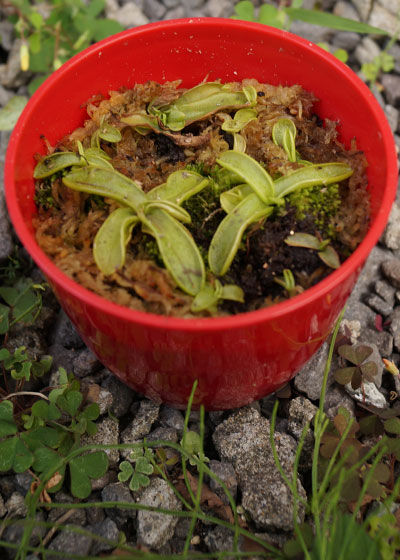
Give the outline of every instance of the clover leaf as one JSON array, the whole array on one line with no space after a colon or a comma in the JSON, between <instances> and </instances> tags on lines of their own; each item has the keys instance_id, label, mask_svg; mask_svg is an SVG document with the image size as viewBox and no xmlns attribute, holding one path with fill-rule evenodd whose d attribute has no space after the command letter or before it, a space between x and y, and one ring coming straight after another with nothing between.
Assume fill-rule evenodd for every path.
<instances>
[{"instance_id":1,"label":"clover leaf","mask_svg":"<svg viewBox=\"0 0 400 560\"><path fill-rule=\"evenodd\" d=\"M371 347L364 345L353 346L349 345L343 345L338 348L339 355L353 365L338 370L334 373L334 377L337 382L343 385L350 383L354 390L360 388L365 381L372 382L377 373L377 365L374 361L364 362L372 353L373 351Z\"/></svg>"},{"instance_id":2,"label":"clover leaf","mask_svg":"<svg viewBox=\"0 0 400 560\"><path fill-rule=\"evenodd\" d=\"M146 450L140 449L136 449L129 454L129 460L134 462L134 467L130 461L122 461L119 466L120 472L118 475L118 480L122 482L127 482L129 479L129 487L132 491L136 491L143 487L147 487L150 483L150 479L148 475L150 475L154 472L154 468L150 461L151 459L151 454Z\"/></svg>"},{"instance_id":3,"label":"clover leaf","mask_svg":"<svg viewBox=\"0 0 400 560\"><path fill-rule=\"evenodd\" d=\"M95 452L72 459L69 463L71 482L71 492L76 498L84 499L89 496L92 490L90 479L96 479L102 477L107 471L109 465L107 454L103 451L95 451Z\"/></svg>"}]
</instances>

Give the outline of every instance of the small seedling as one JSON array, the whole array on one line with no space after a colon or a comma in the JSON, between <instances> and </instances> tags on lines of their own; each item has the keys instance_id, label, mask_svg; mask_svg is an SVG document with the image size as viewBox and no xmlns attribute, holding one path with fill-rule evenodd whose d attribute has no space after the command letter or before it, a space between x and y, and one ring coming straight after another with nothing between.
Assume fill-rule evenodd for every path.
<instances>
[{"instance_id":1,"label":"small seedling","mask_svg":"<svg viewBox=\"0 0 400 560\"><path fill-rule=\"evenodd\" d=\"M340 264L340 260L338 255L334 248L330 244L330 239L320 241L316 236L306 233L293 233L285 239L285 243L290 246L297 247L301 247L317 251L319 257L328 267L335 269L339 268Z\"/></svg>"},{"instance_id":2,"label":"small seedling","mask_svg":"<svg viewBox=\"0 0 400 560\"><path fill-rule=\"evenodd\" d=\"M202 450L202 443L200 435L196 431L188 430L184 435L180 443L185 451L194 457L198 460L204 463L209 462L209 460L204 454ZM193 467L199 463L190 458L189 462Z\"/></svg>"},{"instance_id":3,"label":"small seedling","mask_svg":"<svg viewBox=\"0 0 400 560\"><path fill-rule=\"evenodd\" d=\"M243 303L244 301L244 292L239 286L231 284L222 285L218 279L215 279L214 285L207 283L204 286L196 296L192 302L191 311L195 313L206 310L213 314L217 313L217 307L219 302L223 300L228 300Z\"/></svg>"},{"instance_id":4,"label":"small seedling","mask_svg":"<svg viewBox=\"0 0 400 560\"><path fill-rule=\"evenodd\" d=\"M379 55L375 56L372 62L363 63L361 67L361 71L364 76L366 81L368 81L372 84L376 84L378 80L382 73L386 73L390 72L394 69L395 65L395 61L394 56L383 50Z\"/></svg>"},{"instance_id":5,"label":"small seedling","mask_svg":"<svg viewBox=\"0 0 400 560\"><path fill-rule=\"evenodd\" d=\"M284 288L287 293L289 298L291 298L297 295L303 291L302 287L296 284L292 271L289 269L284 269L282 278L277 277L273 279L275 282Z\"/></svg>"}]
</instances>

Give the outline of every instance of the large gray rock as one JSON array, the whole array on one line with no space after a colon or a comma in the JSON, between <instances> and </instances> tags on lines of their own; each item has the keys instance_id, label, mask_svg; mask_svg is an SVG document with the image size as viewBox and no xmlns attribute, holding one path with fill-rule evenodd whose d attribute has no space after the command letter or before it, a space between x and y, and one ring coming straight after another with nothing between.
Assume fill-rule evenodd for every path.
<instances>
[{"instance_id":1,"label":"large gray rock","mask_svg":"<svg viewBox=\"0 0 400 560\"><path fill-rule=\"evenodd\" d=\"M140 404L139 409L133 420L124 430L121 435L121 443L133 443L138 441L147 435L148 435L151 429L152 425L158 417L159 411L159 405L156 404L148 400L143 400Z\"/></svg>"},{"instance_id":2,"label":"large gray rock","mask_svg":"<svg viewBox=\"0 0 400 560\"><path fill-rule=\"evenodd\" d=\"M78 532L80 528L79 526L71 526L76 529L76 531L68 529L59 532L50 544L47 551L54 551L61 553L64 553L77 556L88 556L92 543L92 538L85 534L81 534ZM55 560L60 558L59 554L55 555L47 552L45 557L51 560Z\"/></svg>"},{"instance_id":3,"label":"large gray rock","mask_svg":"<svg viewBox=\"0 0 400 560\"><path fill-rule=\"evenodd\" d=\"M106 518L101 522L93 525L88 528L91 532L100 537L107 540L112 542L112 544L102 541L94 539L93 540L91 551L90 550L92 556L98 557L100 553L108 552L117 547L119 532L118 528L114 521L110 518Z\"/></svg>"},{"instance_id":4,"label":"large gray rock","mask_svg":"<svg viewBox=\"0 0 400 560\"><path fill-rule=\"evenodd\" d=\"M373 2L372 7L370 14L368 23L374 26L388 31L390 35L394 35L398 30L398 16L390 10L393 8L385 7L377 2ZM391 6L398 5L398 0L390 0ZM388 7L386 0L384 0Z\"/></svg>"},{"instance_id":5,"label":"large gray rock","mask_svg":"<svg viewBox=\"0 0 400 560\"><path fill-rule=\"evenodd\" d=\"M400 259L396 258L390 258L382 261L382 272L389 282L394 288L399 289L400 287Z\"/></svg>"},{"instance_id":6,"label":"large gray rock","mask_svg":"<svg viewBox=\"0 0 400 560\"><path fill-rule=\"evenodd\" d=\"M274 461L269 439L270 422L252 407L246 407L239 410L230 416L216 428L213 437L214 443L222 460L231 462L235 471L242 496L242 505L258 527L265 529L274 528L288 531L293 529L293 500L291 492L281 477ZM282 433L275 433L274 439L281 464L286 476L292 479L296 442L289 436ZM297 486L299 494L305 498L305 492L299 480ZM299 522L304 518L304 507L299 505Z\"/></svg>"},{"instance_id":7,"label":"large gray rock","mask_svg":"<svg viewBox=\"0 0 400 560\"><path fill-rule=\"evenodd\" d=\"M307 423L310 424L319 409L307 399L301 396L291 400L289 407L287 432L292 435L298 442ZM312 457L314 446L314 436L312 430L309 426L306 434L300 460L299 467L303 469L312 467Z\"/></svg>"},{"instance_id":8,"label":"large gray rock","mask_svg":"<svg viewBox=\"0 0 400 560\"><path fill-rule=\"evenodd\" d=\"M325 342L321 347L305 365L296 376L294 380L295 388L299 391L306 394L308 398L315 401L319 399L322 387L325 369L328 357L329 349L329 345ZM328 386L334 382L333 376L329 373L328 378Z\"/></svg>"},{"instance_id":9,"label":"large gray rock","mask_svg":"<svg viewBox=\"0 0 400 560\"><path fill-rule=\"evenodd\" d=\"M92 436L84 435L81 440L81 446L92 444L111 445L119 444L119 423L110 417L105 417L105 418L97 422L97 432ZM118 449L106 449L105 451L109 460L110 467L115 467L119 460L119 453Z\"/></svg>"},{"instance_id":10,"label":"large gray rock","mask_svg":"<svg viewBox=\"0 0 400 560\"><path fill-rule=\"evenodd\" d=\"M393 342L395 347L399 352L400 346L400 306L397 306L389 318L390 323L389 328L390 332L393 337Z\"/></svg>"},{"instance_id":11,"label":"large gray rock","mask_svg":"<svg viewBox=\"0 0 400 560\"><path fill-rule=\"evenodd\" d=\"M135 393L131 388L124 384L110 372L103 381L101 386L111 393L112 397L112 413L118 418L120 418L129 412Z\"/></svg>"},{"instance_id":12,"label":"large gray rock","mask_svg":"<svg viewBox=\"0 0 400 560\"><path fill-rule=\"evenodd\" d=\"M120 482L108 484L102 491L101 494L103 502L125 502L132 505L134 502L132 495L127 485ZM121 506L110 508L106 508L106 513L119 527L124 524L127 520L136 518L137 513L135 509L128 508L124 508Z\"/></svg>"},{"instance_id":13,"label":"large gray rock","mask_svg":"<svg viewBox=\"0 0 400 560\"><path fill-rule=\"evenodd\" d=\"M233 498L236 499L237 491L237 480L236 476L235 471L231 463L227 462L222 462L215 460L211 460L209 464L210 469L226 486ZM227 495L220 484L212 478L210 480L210 487L221 499L225 504L229 504L229 500Z\"/></svg>"},{"instance_id":14,"label":"large gray rock","mask_svg":"<svg viewBox=\"0 0 400 560\"><path fill-rule=\"evenodd\" d=\"M364 384L364 392L361 387L355 391L350 384L345 386L347 392L354 400L359 402L364 403L368 406L373 406L380 409L384 409L388 408L389 404L386 400L384 396L379 390L374 383L366 382Z\"/></svg>"},{"instance_id":15,"label":"large gray rock","mask_svg":"<svg viewBox=\"0 0 400 560\"><path fill-rule=\"evenodd\" d=\"M344 387L340 385L335 383L328 388L326 392L324 404L324 410L328 417L332 419L336 416L340 407L346 408L351 414L354 418L356 408L353 399L345 392Z\"/></svg>"},{"instance_id":16,"label":"large gray rock","mask_svg":"<svg viewBox=\"0 0 400 560\"><path fill-rule=\"evenodd\" d=\"M140 543L153 549L157 550L167 543L169 539L173 536L175 527L178 521L178 517L172 515L143 510L139 510L137 518L137 536ZM154 478L146 489L140 495L140 503L144 505L169 510L181 510L182 504L165 480L158 478Z\"/></svg>"}]
</instances>

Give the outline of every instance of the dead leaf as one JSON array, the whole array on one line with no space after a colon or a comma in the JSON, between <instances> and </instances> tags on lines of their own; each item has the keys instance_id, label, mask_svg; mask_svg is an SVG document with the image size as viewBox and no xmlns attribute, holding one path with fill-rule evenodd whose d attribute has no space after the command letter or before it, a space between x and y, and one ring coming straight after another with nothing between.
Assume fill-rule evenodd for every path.
<instances>
[{"instance_id":1,"label":"dead leaf","mask_svg":"<svg viewBox=\"0 0 400 560\"><path fill-rule=\"evenodd\" d=\"M205 505L212 510L219 517L231 523L235 522L231 507L223 503L220 497L211 490L207 485L203 483L201 490L200 504ZM189 493L185 484L183 475L181 475L176 486L179 492L187 499L189 499ZM192 475L188 470L187 475L191 489L195 495L198 487L198 479ZM240 526L242 520L238 519Z\"/></svg>"},{"instance_id":2,"label":"dead leaf","mask_svg":"<svg viewBox=\"0 0 400 560\"><path fill-rule=\"evenodd\" d=\"M62 475L56 471L46 484L45 487L48 490L57 485L62 479Z\"/></svg>"},{"instance_id":3,"label":"dead leaf","mask_svg":"<svg viewBox=\"0 0 400 560\"><path fill-rule=\"evenodd\" d=\"M292 392L291 391L291 387L289 383L280 388L275 393L277 398L287 399L291 397Z\"/></svg>"}]
</instances>

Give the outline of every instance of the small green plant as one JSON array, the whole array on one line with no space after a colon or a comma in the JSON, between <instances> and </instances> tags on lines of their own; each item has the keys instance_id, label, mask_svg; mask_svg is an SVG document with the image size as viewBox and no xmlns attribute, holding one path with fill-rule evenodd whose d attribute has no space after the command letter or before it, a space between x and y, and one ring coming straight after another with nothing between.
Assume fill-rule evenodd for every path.
<instances>
[{"instance_id":1,"label":"small green plant","mask_svg":"<svg viewBox=\"0 0 400 560\"><path fill-rule=\"evenodd\" d=\"M205 463L209 462L209 459L205 455L203 451L203 445L201 437L199 433L191 430L185 432L183 437L180 443L182 447L189 455L189 463L193 466L198 465L198 461Z\"/></svg>"},{"instance_id":2,"label":"small green plant","mask_svg":"<svg viewBox=\"0 0 400 560\"><path fill-rule=\"evenodd\" d=\"M292 271L289 269L283 269L283 277L277 277L273 280L282 287L284 288L287 293L289 298L293 297L300 293L302 293L303 289L302 287L296 284Z\"/></svg>"},{"instance_id":3,"label":"small green plant","mask_svg":"<svg viewBox=\"0 0 400 560\"><path fill-rule=\"evenodd\" d=\"M355 390L363 386L365 381L372 382L377 374L377 366L375 362L371 361L366 362L367 358L371 355L373 351L371 347L364 345L353 346L347 345L341 345L338 349L339 355L353 365L338 370L334 373L334 377L337 382L343 385L350 383L353 389Z\"/></svg>"},{"instance_id":4,"label":"small green plant","mask_svg":"<svg viewBox=\"0 0 400 560\"><path fill-rule=\"evenodd\" d=\"M136 491L142 488L146 487L150 484L150 480L149 476L155 471L151 461L153 455L151 450L138 448L132 451L129 456L129 461L122 461L119 466L120 471L118 475L118 481L125 482L129 481L129 487L132 491Z\"/></svg>"},{"instance_id":5,"label":"small green plant","mask_svg":"<svg viewBox=\"0 0 400 560\"><path fill-rule=\"evenodd\" d=\"M8 330L18 323L31 324L38 316L42 307L42 293L45 289L45 285L35 283L28 279L21 276L13 286L0 285L0 297L4 303L0 303L0 335L7 333Z\"/></svg>"},{"instance_id":6,"label":"small green plant","mask_svg":"<svg viewBox=\"0 0 400 560\"><path fill-rule=\"evenodd\" d=\"M379 55L375 56L372 62L366 62L361 65L361 70L366 80L372 84L376 84L378 80L382 73L388 73L393 70L395 65L395 61L394 56L386 52L387 51L382 51Z\"/></svg>"},{"instance_id":7,"label":"small green plant","mask_svg":"<svg viewBox=\"0 0 400 560\"><path fill-rule=\"evenodd\" d=\"M322 26L337 30L371 34L388 35L386 31L369 25L365 23L324 12L320 10L306 9L302 8L303 0L292 0L289 7L282 3L277 7L268 3L263 3L257 13L252 1L244 0L237 3L234 8L235 12L234 19L242 19L246 21L254 21L282 29L289 30L292 22L296 20L315 25Z\"/></svg>"},{"instance_id":8,"label":"small green plant","mask_svg":"<svg viewBox=\"0 0 400 560\"><path fill-rule=\"evenodd\" d=\"M317 251L319 258L328 266L335 269L339 268L340 264L339 256L335 250L330 244L330 240L319 240L316 236L306 233L295 232L285 239L285 243L290 246L297 247L301 247Z\"/></svg>"},{"instance_id":9,"label":"small green plant","mask_svg":"<svg viewBox=\"0 0 400 560\"><path fill-rule=\"evenodd\" d=\"M47 355L42 357L39 361L30 359L26 351L26 346L18 347L12 354L7 348L2 348L0 351L0 362L2 362L6 371L9 371L12 378L17 381L28 381L32 378L41 378L45 373L49 372L52 364L52 357Z\"/></svg>"},{"instance_id":10,"label":"small green plant","mask_svg":"<svg viewBox=\"0 0 400 560\"><path fill-rule=\"evenodd\" d=\"M275 207L283 204L288 194L310 187L326 185L339 182L350 176L354 172L347 164L339 163L332 163L305 165L289 174L282 176L274 181L267 171L254 159L244 153L233 151L226 151L217 160L218 164L239 178L240 184L221 194L221 205L227 214L225 218L221 221L211 241L208 256L208 261L212 272L219 277L226 274L239 248L244 232L250 224L266 219L273 214Z\"/></svg>"},{"instance_id":11,"label":"small green plant","mask_svg":"<svg viewBox=\"0 0 400 560\"><path fill-rule=\"evenodd\" d=\"M96 402L83 407L83 396L80 391L79 382L61 368L59 372L59 386L51 391L48 395L26 392L12 394L0 403L0 472L11 470L19 474L31 468L39 479L51 466L59 464L61 459L80 446L80 441L83 434L95 435L97 428L95 421L99 415L99 408ZM108 467L108 460L105 452L97 452L74 459L69 464L71 494L79 498L86 498L91 492L90 478L97 478L103 475ZM9 399L25 395L39 396L41 400L36 400L31 407L30 412L18 413ZM65 474L65 465L58 470L59 482L51 488L52 493L59 489L63 482Z\"/></svg>"},{"instance_id":12,"label":"small green plant","mask_svg":"<svg viewBox=\"0 0 400 560\"><path fill-rule=\"evenodd\" d=\"M27 0L9 0L9 4L14 8L14 14L10 15L10 20L14 25L15 30L22 40L20 53L21 69L25 71L31 71L37 75L29 85L29 90L31 94L49 74L60 67L67 60L88 46L93 42L98 41L124 29L118 22L99 16L103 13L105 6L105 0L92 0L87 3L80 0L71 0L67 2L52 0L46 5L45 10L40 10L36 3L32 3Z\"/></svg>"},{"instance_id":13,"label":"small green plant","mask_svg":"<svg viewBox=\"0 0 400 560\"><path fill-rule=\"evenodd\" d=\"M334 560L339 558L345 560L361 557L371 560L395 557L387 555L398 548L398 542L392 527L385 532L389 537L388 542L382 543L383 532L380 522L371 518L372 526L367 517L364 522L358 523L358 517L362 520L361 509L364 504L375 499L381 502L382 511L390 512L390 507L399 496L400 490L400 480L397 480L394 486L390 486L390 470L383 460L388 451L386 439L381 439L371 448L362 445L358 438L360 427L351 417L347 410L341 409L332 423L323 412L326 386L340 321L339 317L331 342L324 377L318 411L313 421L313 432L315 440L311 477L311 492L309 500L306 504L298 494L297 481L297 469L309 426L305 426L300 438L294 463L293 479L289 480L281 467L273 436L278 405L276 401L272 416L270 438L274 458L281 475L293 493L294 504L293 517L295 532L294 538L288 541L284 547L285 558L304 558L308 560ZM297 518L298 507L301 501L305 504L310 523L300 524ZM341 505L348 502L351 506L351 515Z\"/></svg>"}]
</instances>

